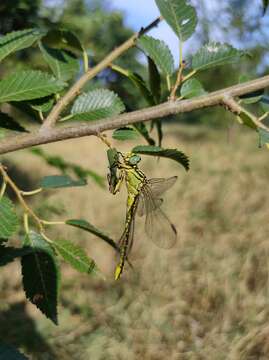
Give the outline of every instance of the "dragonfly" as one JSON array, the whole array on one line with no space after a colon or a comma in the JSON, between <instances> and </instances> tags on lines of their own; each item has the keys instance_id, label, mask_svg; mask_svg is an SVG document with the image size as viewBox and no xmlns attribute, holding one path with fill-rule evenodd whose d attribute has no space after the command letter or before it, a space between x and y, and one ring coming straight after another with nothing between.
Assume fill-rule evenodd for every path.
<instances>
[{"instance_id":1,"label":"dragonfly","mask_svg":"<svg viewBox=\"0 0 269 360\"><path fill-rule=\"evenodd\" d=\"M164 212L160 208L163 201L161 195L173 186L177 179L177 176L166 178L157 178L147 179L146 175L137 167L142 158L137 154L130 152L123 154L116 151L115 161L110 168L110 175L108 175L108 179L110 191L114 194L120 191L121 185L125 182L127 190L127 204L125 224L124 230L118 243L120 259L115 270L115 280L119 279L123 271L125 263L132 248L134 240L135 221L136 215L141 216L145 216L145 231L148 237L159 247L169 249L175 245L177 238L177 232L175 227L170 221ZM115 169L119 171L119 175L116 175Z\"/></svg>"}]
</instances>

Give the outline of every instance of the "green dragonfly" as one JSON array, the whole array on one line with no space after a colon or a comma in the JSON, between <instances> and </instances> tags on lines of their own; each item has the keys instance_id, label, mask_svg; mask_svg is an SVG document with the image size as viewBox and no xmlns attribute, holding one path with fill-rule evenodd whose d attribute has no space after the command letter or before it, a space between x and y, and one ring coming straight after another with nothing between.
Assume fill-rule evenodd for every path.
<instances>
[{"instance_id":1,"label":"green dragonfly","mask_svg":"<svg viewBox=\"0 0 269 360\"><path fill-rule=\"evenodd\" d=\"M115 194L119 191L124 180L127 188L127 207L125 225L124 231L118 243L119 247L120 259L115 271L115 280L119 279L123 271L125 263L132 248L134 238L135 218L137 213L140 216L146 215L145 226L145 230L148 237L158 246L162 248L170 248L174 246L177 238L177 234L175 226L171 223L166 215L160 208L162 201L161 195L171 187L173 186L177 178L176 176L171 177L166 179L162 178L158 178L148 179L142 171L138 169L138 163L142 160L140 156L131 152L124 154L116 152L115 160L114 164L110 167L110 174L108 177L110 191ZM119 176L115 173L119 169Z\"/></svg>"}]
</instances>

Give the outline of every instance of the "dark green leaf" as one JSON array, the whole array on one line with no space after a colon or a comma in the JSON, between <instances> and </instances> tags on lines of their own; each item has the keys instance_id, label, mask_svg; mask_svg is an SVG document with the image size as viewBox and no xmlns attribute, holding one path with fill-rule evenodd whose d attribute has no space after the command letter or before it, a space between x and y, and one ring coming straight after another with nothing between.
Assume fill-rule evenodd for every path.
<instances>
[{"instance_id":1,"label":"dark green leaf","mask_svg":"<svg viewBox=\"0 0 269 360\"><path fill-rule=\"evenodd\" d=\"M107 175L109 185L109 189L111 193L114 193L114 191L118 181L117 172L117 164L119 157L118 151L114 148L111 148L107 150L107 155L109 166L109 170L108 177Z\"/></svg>"},{"instance_id":2,"label":"dark green leaf","mask_svg":"<svg viewBox=\"0 0 269 360\"><path fill-rule=\"evenodd\" d=\"M42 179L40 185L43 188L57 188L72 187L83 186L87 184L87 181L82 179L80 180L74 180L68 176L66 175L55 175L53 176L47 176Z\"/></svg>"},{"instance_id":3,"label":"dark green leaf","mask_svg":"<svg viewBox=\"0 0 269 360\"><path fill-rule=\"evenodd\" d=\"M51 69L55 76L57 78L63 81L67 81L73 78L79 73L80 67L78 59L70 52L66 50L63 50L50 48L45 45L40 44L40 48L44 59L47 63Z\"/></svg>"},{"instance_id":4,"label":"dark green leaf","mask_svg":"<svg viewBox=\"0 0 269 360\"><path fill-rule=\"evenodd\" d=\"M172 75L174 71L174 61L173 56L169 48L165 42L161 40L159 40L149 36L142 36L142 37L138 39L137 43L140 48L147 54L162 72L166 75Z\"/></svg>"},{"instance_id":5,"label":"dark green leaf","mask_svg":"<svg viewBox=\"0 0 269 360\"><path fill-rule=\"evenodd\" d=\"M13 119L7 114L0 112L0 128L4 128L6 129L15 131L20 132L29 132L17 122Z\"/></svg>"},{"instance_id":6,"label":"dark green leaf","mask_svg":"<svg viewBox=\"0 0 269 360\"><path fill-rule=\"evenodd\" d=\"M66 220L66 224L69 225L79 228L88 232L95 235L103 240L115 249L118 250L117 244L115 243L113 239L112 239L108 236L98 229L96 228L88 222L84 220L81 219L75 220L76 219Z\"/></svg>"},{"instance_id":7,"label":"dark green leaf","mask_svg":"<svg viewBox=\"0 0 269 360\"><path fill-rule=\"evenodd\" d=\"M7 239L13 235L17 230L19 225L19 221L15 211L15 207L11 200L4 196L3 196L0 201L0 239Z\"/></svg>"},{"instance_id":8,"label":"dark green leaf","mask_svg":"<svg viewBox=\"0 0 269 360\"><path fill-rule=\"evenodd\" d=\"M88 257L84 249L77 245L65 240L58 240L53 243L53 245L57 251L63 258L66 262L70 264L73 268L82 273L87 273L89 274L96 270L96 265L94 261Z\"/></svg>"},{"instance_id":9,"label":"dark green leaf","mask_svg":"<svg viewBox=\"0 0 269 360\"><path fill-rule=\"evenodd\" d=\"M193 55L192 64L192 68L197 71L203 70L230 63L233 63L239 60L242 56L247 54L243 51L237 50L228 44L224 44L213 42L205 45L201 48Z\"/></svg>"},{"instance_id":10,"label":"dark green leaf","mask_svg":"<svg viewBox=\"0 0 269 360\"><path fill-rule=\"evenodd\" d=\"M122 140L120 141L127 140L133 140L137 139L139 135L137 131L132 128L128 127L123 127L125 128L120 128L115 130L113 133L112 137L117 140Z\"/></svg>"},{"instance_id":11,"label":"dark green leaf","mask_svg":"<svg viewBox=\"0 0 269 360\"><path fill-rule=\"evenodd\" d=\"M155 145L155 141L150 136L147 127L143 122L140 122L133 125L138 132L143 136L150 146L151 145Z\"/></svg>"},{"instance_id":12,"label":"dark green leaf","mask_svg":"<svg viewBox=\"0 0 269 360\"><path fill-rule=\"evenodd\" d=\"M155 0L156 3L159 9L161 14L165 20L170 26L179 38L181 41L185 41L192 35L195 30L197 23L197 17L195 9L185 0Z\"/></svg>"},{"instance_id":13,"label":"dark green leaf","mask_svg":"<svg viewBox=\"0 0 269 360\"><path fill-rule=\"evenodd\" d=\"M136 147L132 149L132 152L145 155L149 155L158 157L162 157L169 158L176 161L182 165L185 169L185 170L189 170L189 160L187 156L183 153L180 151L176 149L164 149L160 147L156 146L136 146Z\"/></svg>"},{"instance_id":14,"label":"dark green leaf","mask_svg":"<svg viewBox=\"0 0 269 360\"><path fill-rule=\"evenodd\" d=\"M183 83L183 84L180 90L180 93L182 97L187 99L199 96L207 94L203 87L201 83L196 79L190 79Z\"/></svg>"},{"instance_id":15,"label":"dark green leaf","mask_svg":"<svg viewBox=\"0 0 269 360\"><path fill-rule=\"evenodd\" d=\"M125 107L118 95L111 91L106 89L100 89L96 90L90 91L78 97L73 106L71 112L72 116L71 120L83 120L87 121L96 120L117 115L124 111Z\"/></svg>"},{"instance_id":16,"label":"dark green leaf","mask_svg":"<svg viewBox=\"0 0 269 360\"><path fill-rule=\"evenodd\" d=\"M160 103L161 95L161 78L158 69L153 61L149 56L148 59L148 64L149 78L150 90L154 97L155 103L158 104Z\"/></svg>"},{"instance_id":17,"label":"dark green leaf","mask_svg":"<svg viewBox=\"0 0 269 360\"><path fill-rule=\"evenodd\" d=\"M37 29L27 29L25 30L12 32L0 37L0 61L2 60L9 55L17 51L30 47L33 43L41 38L45 33ZM10 6L12 6L11 3Z\"/></svg>"},{"instance_id":18,"label":"dark green leaf","mask_svg":"<svg viewBox=\"0 0 269 360\"><path fill-rule=\"evenodd\" d=\"M85 50L84 49L78 38L75 34L68 30L64 30L63 29L59 30L50 30L47 34L42 40L42 42L50 47L52 47L66 49L79 54L83 52Z\"/></svg>"},{"instance_id":19,"label":"dark green leaf","mask_svg":"<svg viewBox=\"0 0 269 360\"><path fill-rule=\"evenodd\" d=\"M61 81L53 77L46 73L39 71L24 71L20 72L15 72L0 81L0 102L18 101L29 100L33 99L40 98L56 93L60 91L64 88L65 84Z\"/></svg>"},{"instance_id":20,"label":"dark green leaf","mask_svg":"<svg viewBox=\"0 0 269 360\"><path fill-rule=\"evenodd\" d=\"M32 100L27 102L27 106L28 105L33 109L37 111L46 112L48 112L52 107L54 103L54 96L50 96L46 97L39 99Z\"/></svg>"},{"instance_id":21,"label":"dark green leaf","mask_svg":"<svg viewBox=\"0 0 269 360\"><path fill-rule=\"evenodd\" d=\"M14 347L0 343L0 360L29 360L29 358L28 358L16 349Z\"/></svg>"},{"instance_id":22,"label":"dark green leaf","mask_svg":"<svg viewBox=\"0 0 269 360\"><path fill-rule=\"evenodd\" d=\"M32 253L34 251L29 247L18 248L10 247L6 247L2 245L0 245L0 266L4 266L11 262L13 262L16 258L21 257L28 254ZM1 239L0 241L1 243Z\"/></svg>"},{"instance_id":23,"label":"dark green leaf","mask_svg":"<svg viewBox=\"0 0 269 360\"><path fill-rule=\"evenodd\" d=\"M27 236L25 240L25 246L31 246L33 253L23 256L21 262L22 267L23 285L26 297L50 319L57 325L57 304L59 284L59 271L55 256L51 248L41 235L31 231Z\"/></svg>"}]
</instances>

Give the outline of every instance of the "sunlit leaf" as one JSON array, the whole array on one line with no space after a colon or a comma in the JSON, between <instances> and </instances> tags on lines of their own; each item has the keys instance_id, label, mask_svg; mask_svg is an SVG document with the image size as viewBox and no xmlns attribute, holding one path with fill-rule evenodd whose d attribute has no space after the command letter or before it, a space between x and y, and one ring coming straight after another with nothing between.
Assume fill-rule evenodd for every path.
<instances>
[{"instance_id":1,"label":"sunlit leaf","mask_svg":"<svg viewBox=\"0 0 269 360\"><path fill-rule=\"evenodd\" d=\"M88 274L92 273L96 269L96 265L94 261L88 257L84 249L79 246L72 243L66 240L57 240L53 242L53 246L66 262L70 264L73 268L82 273L88 273Z\"/></svg>"},{"instance_id":2,"label":"sunlit leaf","mask_svg":"<svg viewBox=\"0 0 269 360\"><path fill-rule=\"evenodd\" d=\"M132 149L132 152L145 155L149 155L159 157L163 157L171 159L176 161L182 165L185 169L185 170L189 170L189 160L187 156L182 152L176 149L164 149L160 147L156 146L136 146L136 147Z\"/></svg>"},{"instance_id":3,"label":"sunlit leaf","mask_svg":"<svg viewBox=\"0 0 269 360\"><path fill-rule=\"evenodd\" d=\"M199 96L204 95L207 93L204 89L201 83L196 79L190 79L183 83L183 84L180 90L180 93L182 97L187 99Z\"/></svg>"},{"instance_id":4,"label":"sunlit leaf","mask_svg":"<svg viewBox=\"0 0 269 360\"><path fill-rule=\"evenodd\" d=\"M8 198L4 196L0 199L0 242L12 236L17 230L19 225L19 221L15 211L15 207L14 205L9 198Z\"/></svg>"},{"instance_id":5,"label":"sunlit leaf","mask_svg":"<svg viewBox=\"0 0 269 360\"><path fill-rule=\"evenodd\" d=\"M46 73L39 71L35 71L31 70L31 71L14 72L0 81L0 102L18 101L35 99L40 98L56 93L60 91L65 87L65 83L53 77Z\"/></svg>"},{"instance_id":6,"label":"sunlit leaf","mask_svg":"<svg viewBox=\"0 0 269 360\"><path fill-rule=\"evenodd\" d=\"M83 186L87 184L87 181L82 179L78 180L74 180L70 177L66 175L55 175L53 176L45 176L45 177L41 179L40 186L47 189L50 188L59 188L72 187Z\"/></svg>"},{"instance_id":7,"label":"sunlit leaf","mask_svg":"<svg viewBox=\"0 0 269 360\"><path fill-rule=\"evenodd\" d=\"M66 224L69 225L79 228L88 232L94 235L95 235L103 240L111 246L116 249L118 249L117 245L116 244L113 239L112 239L107 235L100 230L95 227L91 224L85 220L81 219L72 219L66 221Z\"/></svg>"},{"instance_id":8,"label":"sunlit leaf","mask_svg":"<svg viewBox=\"0 0 269 360\"><path fill-rule=\"evenodd\" d=\"M57 304L60 276L57 262L56 261L55 256L51 248L41 235L32 231L26 236L24 245L32 248L33 253L23 256L21 260L23 283L24 290L27 298L51 320L57 325Z\"/></svg>"},{"instance_id":9,"label":"sunlit leaf","mask_svg":"<svg viewBox=\"0 0 269 360\"><path fill-rule=\"evenodd\" d=\"M192 62L192 68L197 71L199 70L203 70L230 63L233 63L239 60L243 56L247 54L243 51L238 50L227 44L223 44L216 42L212 42L205 45L201 48L193 55Z\"/></svg>"},{"instance_id":10,"label":"sunlit leaf","mask_svg":"<svg viewBox=\"0 0 269 360\"><path fill-rule=\"evenodd\" d=\"M25 30L12 32L0 37L0 61L2 60L9 55L20 50L30 47L35 42L41 38L45 33L44 32L37 29L27 29Z\"/></svg>"},{"instance_id":11,"label":"sunlit leaf","mask_svg":"<svg viewBox=\"0 0 269 360\"><path fill-rule=\"evenodd\" d=\"M179 38L181 41L185 41L192 35L195 30L197 23L197 17L196 13L195 8L188 4L188 1L184 0L155 0L156 3L159 9L161 14L165 20L170 26Z\"/></svg>"},{"instance_id":12,"label":"sunlit leaf","mask_svg":"<svg viewBox=\"0 0 269 360\"><path fill-rule=\"evenodd\" d=\"M124 111L125 107L118 95L111 91L106 89L99 89L97 90L93 90L79 96L75 102L71 110L72 120L83 120L87 121L96 120L117 115Z\"/></svg>"},{"instance_id":13,"label":"sunlit leaf","mask_svg":"<svg viewBox=\"0 0 269 360\"><path fill-rule=\"evenodd\" d=\"M161 40L159 40L149 36L142 36L138 41L137 43L140 48L150 57L161 71L166 75L172 75L174 71L174 61L173 56L169 48L165 42Z\"/></svg>"}]
</instances>

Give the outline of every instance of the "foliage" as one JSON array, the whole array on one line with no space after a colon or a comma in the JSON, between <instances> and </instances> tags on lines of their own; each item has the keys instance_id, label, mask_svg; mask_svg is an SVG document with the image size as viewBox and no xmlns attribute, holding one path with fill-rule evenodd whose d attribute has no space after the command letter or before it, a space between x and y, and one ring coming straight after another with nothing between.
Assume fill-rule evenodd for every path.
<instances>
[{"instance_id":1,"label":"foliage","mask_svg":"<svg viewBox=\"0 0 269 360\"><path fill-rule=\"evenodd\" d=\"M190 99L206 95L203 84L199 77L202 72L221 66L238 63L246 53L226 43L208 42L192 55L191 61L186 63L183 57L183 45L195 32L197 21L196 9L185 0L155 0L161 15L178 37L180 58L179 67L175 70L175 62L169 48L165 42L146 35L146 30L142 29L137 36L131 39L129 48L136 46L147 56L148 66L146 75L137 64L136 59L124 62L118 58L124 51L116 57L117 64L108 57L106 67L99 57L103 55L101 47L104 42L108 42L111 50L125 40L128 31L119 33L112 42L110 32L105 28L102 33L103 38L89 51L90 43L82 40L75 27L71 31L62 29L48 30L30 28L9 32L0 38L0 61L6 61L11 56L30 48L42 59L46 72L34 62L33 67L21 70L14 69L0 79L0 103L7 109L15 106L30 109L38 114L40 122L45 124L39 129L38 135L42 138L54 130L48 120L53 120L67 123L72 121L72 126L87 126L81 122L93 122L96 126L92 134L98 136L109 148L108 152L109 172L108 179L110 192L116 193L121 180L117 174L120 152L112 146L107 138L97 130L99 125L111 121L111 128L115 129L114 122L117 116L131 107L127 96L121 97L121 87L118 94L106 81L107 77L116 76L115 82L122 78L131 86L136 89L147 106L157 106L167 100ZM51 239L47 234L47 225L68 225L92 234L111 246L116 253L122 250L113 239L86 220L76 219L61 221L49 221L40 218L26 201L26 197L45 191L55 191L60 188L84 186L88 183L85 179L89 176L103 186L102 178L93 171L81 168L67 159L47 155L43 150L33 149L34 153L45 160L48 164L60 170L62 174L45 176L40 181L40 187L29 192L22 191L10 177L5 165L0 164L2 182L0 196L0 265L4 266L18 257L21 259L23 285L26 297L53 322L57 324L57 309L60 286L60 272L59 257L81 273L92 275L99 273L98 266L77 243L61 238ZM147 145L136 145L132 150L130 159L125 155L125 166L132 164L135 168L140 160L139 154L174 160L189 171L189 157L179 150L167 148L162 145L164 134L161 119L154 119L149 126L143 123L127 126L120 126L113 132L112 139L123 140L147 141ZM251 101L243 98L235 99L236 109L230 108L240 122L255 131L261 145L268 144L268 132L265 122L268 109L256 116L251 109L242 106L254 103L258 105L265 102L263 95L255 96L249 94ZM121 26L122 18L113 19L109 16L104 20L100 8L90 24L82 9L75 20L85 25L83 40L89 33L95 41L98 36L96 22ZM35 134L30 123L25 126L7 112L1 111L0 116L0 128L8 130L7 137L14 132L27 132ZM7 186L13 191L24 215L18 218L14 205L8 197L6 190ZM9 243L15 236L25 238L21 247L13 248ZM81 83L90 73L93 87L83 90ZM157 198L156 202L152 206L152 212L160 208L161 198ZM67 16L71 4L69 3L61 21ZM93 56L96 48L100 50L97 57ZM150 132L156 127L157 137ZM69 172L76 175L76 179L70 176ZM264 10L269 5L265 1ZM132 232L132 225L127 230Z\"/></svg>"}]
</instances>

